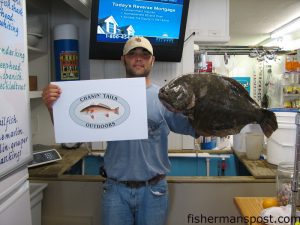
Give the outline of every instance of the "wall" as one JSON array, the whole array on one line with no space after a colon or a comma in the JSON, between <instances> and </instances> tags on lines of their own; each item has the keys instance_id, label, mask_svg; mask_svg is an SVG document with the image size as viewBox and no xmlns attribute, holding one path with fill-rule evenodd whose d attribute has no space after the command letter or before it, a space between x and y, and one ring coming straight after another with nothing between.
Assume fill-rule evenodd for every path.
<instances>
[{"instance_id":1,"label":"wall","mask_svg":"<svg viewBox=\"0 0 300 225\"><path fill-rule=\"evenodd\" d=\"M54 130L52 122L48 111L46 106L43 103L41 98L37 99L31 99L30 103L31 105L31 120L32 140L32 144L37 144L52 145L55 143L54 134Z\"/></svg>"},{"instance_id":2,"label":"wall","mask_svg":"<svg viewBox=\"0 0 300 225\"><path fill-rule=\"evenodd\" d=\"M184 73L191 72L193 71L193 45L191 41L190 43L186 43L183 52L182 63L160 62L155 63L152 71L151 76L153 83L158 84L156 85L162 86L168 82L173 78ZM90 60L91 79L100 79L117 78L121 78L125 77L125 71L124 67L120 61L104 60ZM183 137L180 135L172 133L169 137L169 148L174 149L182 149L183 141L182 142ZM190 138L186 141L191 143L193 140ZM103 148L103 147L100 143L100 148ZM96 144L96 148L99 148Z\"/></svg>"},{"instance_id":3,"label":"wall","mask_svg":"<svg viewBox=\"0 0 300 225\"><path fill-rule=\"evenodd\" d=\"M229 31L229 4L230 0L221 0L223 1L215 0L190 0L189 13L189 18L187 25L187 33L190 34L193 32L195 32L194 40L201 43L225 43L230 40Z\"/></svg>"},{"instance_id":4,"label":"wall","mask_svg":"<svg viewBox=\"0 0 300 225\"><path fill-rule=\"evenodd\" d=\"M217 30L221 30L222 37L228 36L228 14L227 1L222 3L217 8L213 7L217 4L218 0L191 0L185 38L188 39L184 44L182 60L180 63L156 62L151 75L153 82L161 86L165 84L173 78L182 74L193 72L194 68L194 41L199 40L199 36L190 36L192 30L201 28L203 24L209 24L204 28L214 30L214 26ZM123 66L119 60L114 61L110 60L88 60L89 46L89 39L90 21L74 10L67 4L60 0L52 0L50 21L51 35L52 39L52 30L55 25L65 23L75 23L79 29L80 57L80 67L81 79L101 79L125 77L125 71ZM216 72L225 75L233 76L238 75L252 75L256 69L257 61L246 56L231 56L227 65L224 64L223 56L209 56L215 66ZM32 105L34 117L39 122L33 125L33 143L54 144L54 133L52 124L46 108L41 104L41 100L33 100ZM169 140L169 149L186 149L193 148L193 139L187 136L183 136L171 133ZM202 18L199 12L200 9L209 12L213 12L212 15L218 11L221 16L214 20L210 17ZM52 51L53 46L51 41L50 51ZM101 143L97 148L103 148ZM54 66L52 62L52 71L54 70ZM274 68L274 74L277 74L276 70ZM222 20L222 24L217 22ZM54 77L53 71L51 76Z\"/></svg>"},{"instance_id":5,"label":"wall","mask_svg":"<svg viewBox=\"0 0 300 225\"><path fill-rule=\"evenodd\" d=\"M213 65L213 70L217 73L225 76L232 77L240 77L247 76L251 78L251 86L250 95L255 99L253 87L254 87L253 80L253 76L259 74L259 68L262 67L263 76L263 80L264 84L269 83L271 84L268 87L263 84L263 91L264 93L268 91L268 95L271 97L270 102L270 107L279 107L280 97L278 92L280 91L279 80L284 72L284 68L285 56L277 56L275 60L267 60L260 62L255 58L251 58L246 55L231 55L228 61L228 65L224 63L224 56L214 55L207 55L207 61L211 61ZM271 72L269 76L268 69L270 65Z\"/></svg>"},{"instance_id":6,"label":"wall","mask_svg":"<svg viewBox=\"0 0 300 225\"><path fill-rule=\"evenodd\" d=\"M209 216L238 216L240 215L233 201L233 197L275 196L275 183L224 183L214 182L208 183L169 183L169 213L167 225L188 225L187 216L189 214ZM101 212L100 207L101 201L102 183L94 182L51 181L47 181L48 185L46 189L42 204L42 219L43 225L51 225L55 224L68 225L101 225ZM210 224L208 223L200 223L203 224Z\"/></svg>"},{"instance_id":7,"label":"wall","mask_svg":"<svg viewBox=\"0 0 300 225\"><path fill-rule=\"evenodd\" d=\"M120 62L121 61L103 60L88 60L89 46L89 41L90 21L75 11L65 3L59 0L53 0L51 6L50 20L51 40L53 39L52 34L54 26L58 24L68 23L72 23L77 25L79 31L80 73L81 79L93 79L116 78L124 77L125 73L124 69ZM181 74L193 71L193 41L191 38L185 45L183 52L183 59L181 63L175 63L157 62L153 69L152 76L153 82L161 86L171 80L172 78ZM33 135L33 144L41 143L44 144L55 144L53 127L47 110L43 104L41 104L41 100L35 100L32 104L33 110L33 117L39 123L33 123L32 127L36 129ZM53 62L51 66L52 70L51 80L54 80L54 66ZM178 136L174 134L174 138L169 138L174 139L177 144ZM52 41L51 41L49 50L52 51L53 45ZM181 148L181 142L179 147L176 143L174 148ZM53 58L52 54L51 61Z\"/></svg>"},{"instance_id":8,"label":"wall","mask_svg":"<svg viewBox=\"0 0 300 225\"><path fill-rule=\"evenodd\" d=\"M190 73L194 71L194 42L195 36L192 36L189 38L191 27L195 28L196 24L192 22L197 13L190 12L192 8L190 8L189 13L186 30L185 39L188 39L184 44L182 59L181 63L165 62L156 62L154 65L151 76L153 83L162 86L167 83L172 79L179 75ZM90 79L97 79L118 78L125 77L125 71L123 66L120 61L104 60L90 60ZM186 136L179 135L171 132L169 136L169 149L193 149L193 138ZM194 4L201 4L200 0L192 0ZM95 144L96 148L103 148L102 144Z\"/></svg>"},{"instance_id":9,"label":"wall","mask_svg":"<svg viewBox=\"0 0 300 225\"><path fill-rule=\"evenodd\" d=\"M55 25L64 24L74 24L77 26L79 37L80 71L80 75L82 80L89 79L90 75L90 68L88 59L89 55L89 41L90 25L90 21L64 2L60 0L52 0L51 9L51 40L53 40L53 30ZM54 77L54 63L51 68L53 72L52 77ZM53 49L53 45L51 45L51 49ZM53 57L52 55L52 59L54 59Z\"/></svg>"},{"instance_id":10,"label":"wall","mask_svg":"<svg viewBox=\"0 0 300 225\"><path fill-rule=\"evenodd\" d=\"M47 78L51 81L54 81L55 74L54 73L54 66L53 59L54 61L53 50L53 29L55 25L67 23L75 24L78 28L79 40L80 64L80 75L82 80L89 79L90 75L90 69L88 57L89 49L89 37L90 23L88 19L84 17L64 2L60 0L51 0L51 7L49 10L49 33L50 41L48 50L51 52L51 60L52 64L50 65L52 73L51 74L51 78ZM40 144L51 145L55 144L53 124L52 123L47 109L43 103L41 99L31 99L32 137L32 144ZM31 64L34 66L44 66L37 64L37 65Z\"/></svg>"}]
</instances>

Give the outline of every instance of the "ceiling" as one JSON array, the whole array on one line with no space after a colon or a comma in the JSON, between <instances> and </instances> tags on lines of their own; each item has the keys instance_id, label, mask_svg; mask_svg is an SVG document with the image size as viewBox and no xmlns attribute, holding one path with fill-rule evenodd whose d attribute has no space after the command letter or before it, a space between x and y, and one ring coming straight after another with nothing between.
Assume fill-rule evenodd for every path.
<instances>
[{"instance_id":1,"label":"ceiling","mask_svg":"<svg viewBox=\"0 0 300 225\"><path fill-rule=\"evenodd\" d=\"M269 38L269 33L287 23L295 18L300 17L300 0L230 0L230 41L225 45L256 45L265 39Z\"/></svg>"}]
</instances>

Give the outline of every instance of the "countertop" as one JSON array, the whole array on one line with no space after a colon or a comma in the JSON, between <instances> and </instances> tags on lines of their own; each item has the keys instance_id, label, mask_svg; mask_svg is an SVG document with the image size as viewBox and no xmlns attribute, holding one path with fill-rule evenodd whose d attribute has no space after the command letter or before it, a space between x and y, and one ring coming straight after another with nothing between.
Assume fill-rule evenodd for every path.
<instances>
[{"instance_id":1,"label":"countertop","mask_svg":"<svg viewBox=\"0 0 300 225\"><path fill-rule=\"evenodd\" d=\"M259 219L260 214L263 209L262 204L263 200L271 197L236 197L235 196L234 201L241 214L244 218L249 220L248 224L255 225L261 225L265 223L256 222L260 220ZM252 223L251 223L250 220L253 221L257 221Z\"/></svg>"},{"instance_id":2,"label":"countertop","mask_svg":"<svg viewBox=\"0 0 300 225\"><path fill-rule=\"evenodd\" d=\"M253 176L256 178L261 179L259 178L270 179L274 179L276 178L276 174L277 166L269 163L265 160L250 160L246 158L246 154L245 153L235 152L235 154L239 159L246 167L251 174Z\"/></svg>"},{"instance_id":3,"label":"countertop","mask_svg":"<svg viewBox=\"0 0 300 225\"><path fill-rule=\"evenodd\" d=\"M63 159L52 163L46 164L40 166L29 168L29 174L30 178L42 177L43 178L52 178L56 177L56 178L62 175L75 164L88 154L87 150L83 148L69 150L58 148L54 148L58 151L62 158Z\"/></svg>"},{"instance_id":4,"label":"countertop","mask_svg":"<svg viewBox=\"0 0 300 225\"><path fill-rule=\"evenodd\" d=\"M203 176L179 177L173 176L167 177L168 182L175 183L202 183L200 182L209 183L221 183L226 182L241 183L253 182L260 183L271 183L275 182L275 176L276 166L269 164L264 160L247 160L244 153L235 153L240 160L248 169L252 176L232 176L220 177L208 176L210 177ZM68 150L57 147L58 152L62 155L62 160L37 167L29 168L29 178L32 180L42 180L46 179L51 180L65 180L69 181L74 180L81 181L81 180L94 182L95 181L101 181L104 179L100 176L74 175L65 175L64 173L69 170L72 166L78 162L85 156L89 153L87 149L83 148L76 149L72 150ZM169 153L194 153L198 153L207 152L211 154L231 154L234 153L230 150L208 151L176 150L174 151L170 150Z\"/></svg>"}]
</instances>

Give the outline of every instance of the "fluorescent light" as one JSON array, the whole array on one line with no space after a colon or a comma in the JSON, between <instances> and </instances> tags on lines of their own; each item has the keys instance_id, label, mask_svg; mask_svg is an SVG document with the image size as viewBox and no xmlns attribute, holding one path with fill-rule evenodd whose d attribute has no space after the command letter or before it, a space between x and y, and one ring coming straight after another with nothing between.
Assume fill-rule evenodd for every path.
<instances>
[{"instance_id":1,"label":"fluorescent light","mask_svg":"<svg viewBox=\"0 0 300 225\"><path fill-rule=\"evenodd\" d=\"M271 38L277 38L285 35L286 34L290 33L299 29L300 29L300 17L299 17L295 19L286 24L272 32L271 34Z\"/></svg>"},{"instance_id":2,"label":"fluorescent light","mask_svg":"<svg viewBox=\"0 0 300 225\"><path fill-rule=\"evenodd\" d=\"M261 45L265 47L271 47L276 46L280 48L285 51L290 51L295 50L300 48L300 39L292 39L291 36L285 36L283 37L272 39L271 38L267 39L257 45Z\"/></svg>"}]
</instances>

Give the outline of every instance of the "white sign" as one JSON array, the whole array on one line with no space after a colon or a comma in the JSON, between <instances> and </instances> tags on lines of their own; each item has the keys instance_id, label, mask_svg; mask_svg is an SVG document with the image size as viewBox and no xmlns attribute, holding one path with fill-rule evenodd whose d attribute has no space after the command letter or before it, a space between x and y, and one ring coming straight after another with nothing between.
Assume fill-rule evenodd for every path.
<instances>
[{"instance_id":1,"label":"white sign","mask_svg":"<svg viewBox=\"0 0 300 225\"><path fill-rule=\"evenodd\" d=\"M0 32L1 36L0 47L0 127L0 177L5 175L10 172L23 165L32 159L30 122L28 90L28 60L27 51L26 28L26 11L25 1L21 0L7 0L5 1L0 1Z\"/></svg>"},{"instance_id":2,"label":"white sign","mask_svg":"<svg viewBox=\"0 0 300 225\"><path fill-rule=\"evenodd\" d=\"M57 143L82 142L107 141L119 140L148 139L147 113L146 94L146 87L145 78L125 78L121 79L111 79L93 80L53 82L61 88L62 94L53 106L53 110L55 137Z\"/></svg>"}]
</instances>

